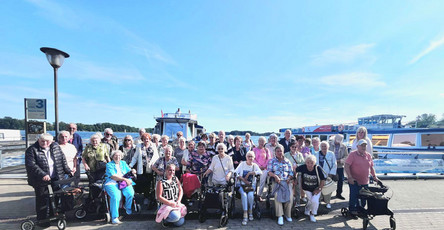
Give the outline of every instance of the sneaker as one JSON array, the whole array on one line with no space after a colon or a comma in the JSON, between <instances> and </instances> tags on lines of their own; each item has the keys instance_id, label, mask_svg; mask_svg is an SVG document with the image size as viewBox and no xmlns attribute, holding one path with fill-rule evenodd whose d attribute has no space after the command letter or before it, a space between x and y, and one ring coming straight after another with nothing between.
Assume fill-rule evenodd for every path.
<instances>
[{"instance_id":1,"label":"sneaker","mask_svg":"<svg viewBox=\"0 0 444 230\"><path fill-rule=\"evenodd\" d=\"M336 195L337 200L338 199L345 200L345 198L341 195Z\"/></svg>"},{"instance_id":2,"label":"sneaker","mask_svg":"<svg viewBox=\"0 0 444 230\"><path fill-rule=\"evenodd\" d=\"M114 218L112 221L112 224L121 224L122 223L118 218Z\"/></svg>"},{"instance_id":3,"label":"sneaker","mask_svg":"<svg viewBox=\"0 0 444 230\"><path fill-rule=\"evenodd\" d=\"M248 220L245 218L242 220L242 224L243 226L247 225Z\"/></svg>"},{"instance_id":4,"label":"sneaker","mask_svg":"<svg viewBox=\"0 0 444 230\"><path fill-rule=\"evenodd\" d=\"M132 210L130 209L131 210L126 210L126 214L129 215L133 214L132 213Z\"/></svg>"},{"instance_id":5,"label":"sneaker","mask_svg":"<svg viewBox=\"0 0 444 230\"><path fill-rule=\"evenodd\" d=\"M316 222L316 219L314 215L310 215L310 221L312 222Z\"/></svg>"},{"instance_id":6,"label":"sneaker","mask_svg":"<svg viewBox=\"0 0 444 230\"><path fill-rule=\"evenodd\" d=\"M285 216L285 217L287 221L288 222L292 222L292 218L290 217Z\"/></svg>"},{"instance_id":7,"label":"sneaker","mask_svg":"<svg viewBox=\"0 0 444 230\"><path fill-rule=\"evenodd\" d=\"M278 218L278 223L277 221L278 225L282 226L284 224L283 219L283 217L281 216L279 217Z\"/></svg>"},{"instance_id":8,"label":"sneaker","mask_svg":"<svg viewBox=\"0 0 444 230\"><path fill-rule=\"evenodd\" d=\"M254 220L253 215L254 214L249 214L249 221L253 221Z\"/></svg>"},{"instance_id":9,"label":"sneaker","mask_svg":"<svg viewBox=\"0 0 444 230\"><path fill-rule=\"evenodd\" d=\"M301 198L301 202L303 203L307 203L307 201L308 201L306 197L302 197L304 198Z\"/></svg>"},{"instance_id":10,"label":"sneaker","mask_svg":"<svg viewBox=\"0 0 444 230\"><path fill-rule=\"evenodd\" d=\"M306 216L310 216L310 212L307 208L304 212L304 213Z\"/></svg>"},{"instance_id":11,"label":"sneaker","mask_svg":"<svg viewBox=\"0 0 444 230\"><path fill-rule=\"evenodd\" d=\"M332 208L331 207L331 204L327 204L326 207L328 209Z\"/></svg>"}]
</instances>

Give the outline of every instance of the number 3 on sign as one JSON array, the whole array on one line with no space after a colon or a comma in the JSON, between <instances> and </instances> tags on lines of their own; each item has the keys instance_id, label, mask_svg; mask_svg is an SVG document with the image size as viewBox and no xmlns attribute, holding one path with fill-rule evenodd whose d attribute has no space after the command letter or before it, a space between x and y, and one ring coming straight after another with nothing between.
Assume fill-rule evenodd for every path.
<instances>
[{"instance_id":1,"label":"number 3 on sign","mask_svg":"<svg viewBox=\"0 0 444 230\"><path fill-rule=\"evenodd\" d=\"M40 100L36 100L36 108L43 108L44 106L43 102L44 104L43 100L39 99Z\"/></svg>"}]
</instances>

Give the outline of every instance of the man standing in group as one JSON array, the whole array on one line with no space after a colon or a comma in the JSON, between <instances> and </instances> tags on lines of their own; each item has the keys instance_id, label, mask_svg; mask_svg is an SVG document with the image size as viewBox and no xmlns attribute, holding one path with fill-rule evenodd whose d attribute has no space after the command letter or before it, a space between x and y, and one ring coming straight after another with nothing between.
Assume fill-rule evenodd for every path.
<instances>
[{"instance_id":1,"label":"man standing in group","mask_svg":"<svg viewBox=\"0 0 444 230\"><path fill-rule=\"evenodd\" d=\"M283 138L279 141L279 145L280 143L284 148L284 153L286 153L290 151L291 135L292 134L290 129L287 129L284 134L284 138Z\"/></svg>"},{"instance_id":2,"label":"man standing in group","mask_svg":"<svg viewBox=\"0 0 444 230\"><path fill-rule=\"evenodd\" d=\"M111 152L115 150L118 150L118 144L117 139L114 135L113 137L113 130L110 128L106 128L104 131L104 138L102 139L102 143L106 143L109 144L111 148Z\"/></svg>"},{"instance_id":3,"label":"man standing in group","mask_svg":"<svg viewBox=\"0 0 444 230\"><path fill-rule=\"evenodd\" d=\"M80 181L80 166L82 161L81 158L83 150L83 146L82 139L78 133L76 133L77 129L77 125L74 123L70 123L67 127L67 131L69 132L70 136L68 142L69 143L75 146L77 153L76 157L77 157L75 176L76 180L75 183L76 187L79 183Z\"/></svg>"},{"instance_id":4,"label":"man standing in group","mask_svg":"<svg viewBox=\"0 0 444 230\"><path fill-rule=\"evenodd\" d=\"M40 135L38 141L36 142L26 150L25 157L25 162L28 180L28 184L34 188L35 192L35 205L38 223L39 226L44 227L49 227L50 223L46 220L49 216L47 215L54 212L57 210L50 210L50 204L49 206L50 199L48 193L48 184L51 183L54 190L57 190L52 182L63 179L65 174L72 174L65 157L57 143L53 141L53 136L47 133L45 133Z\"/></svg>"},{"instance_id":5,"label":"man standing in group","mask_svg":"<svg viewBox=\"0 0 444 230\"><path fill-rule=\"evenodd\" d=\"M373 176L373 180L377 183L378 179L375 172L374 165L371 154L366 151L367 143L365 139L360 139L357 144L357 150L351 152L347 158L345 162L345 171L347 175L350 190L349 207L350 213L353 215L357 215L358 198L359 190L364 187L368 189L369 179L369 174ZM361 206L364 207L366 202L362 200Z\"/></svg>"}]
</instances>

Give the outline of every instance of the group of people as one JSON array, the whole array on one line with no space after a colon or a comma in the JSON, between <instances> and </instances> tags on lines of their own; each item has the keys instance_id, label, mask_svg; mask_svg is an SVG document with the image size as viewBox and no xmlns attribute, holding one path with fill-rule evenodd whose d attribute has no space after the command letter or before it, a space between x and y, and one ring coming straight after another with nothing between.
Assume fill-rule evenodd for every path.
<instances>
[{"instance_id":1,"label":"group of people","mask_svg":"<svg viewBox=\"0 0 444 230\"><path fill-rule=\"evenodd\" d=\"M213 185L225 185L236 175L238 188L241 198L243 212L242 225L247 225L248 221L253 221L253 205L255 191L262 202L269 193L274 195L274 206L279 225L283 225L285 220L292 223L291 212L294 206L299 207L301 203L305 203L305 214L315 223L320 201L325 201L327 210L331 208L330 202L332 194L321 193L329 178L337 181L337 185L335 198L344 199L342 192L345 171L350 189L349 208L353 215L357 210L357 198L360 188L368 186L370 173L377 182L372 159L372 145L364 127L359 128L349 155L347 148L343 143L343 136L337 133L331 141L321 141L317 136L312 139L292 135L290 130L286 130L284 137L280 141L274 133L268 139L260 137L256 146L247 132L244 140L239 136L225 136L225 132L203 134L197 144L193 141L186 141L181 132L177 132L177 137L170 146L168 136L150 135L143 129L138 130L140 135L135 141L131 135L126 135L120 148L111 128L104 129L104 137L99 133L92 135L89 143L83 148L81 138L76 132L76 124L70 124L66 131L59 132L56 143L50 134L42 134L36 143L27 149L25 158L29 184L35 188L37 218L40 226L47 226L48 205L47 183L65 178L68 175L78 177L80 170L79 165L83 164L92 181L105 177L104 188L110 197L110 208L112 223L119 224L119 202L125 196L125 208L128 215L132 213L132 205L135 192L145 196L144 204L149 207L157 203L161 204L157 212L156 221L179 226L183 224L187 208L181 203L183 191L180 179L184 173L195 174L204 177L212 174ZM267 182L271 184L271 192L266 189ZM130 173L136 175L136 180L131 179ZM256 175L260 178L257 182Z\"/></svg>"}]
</instances>

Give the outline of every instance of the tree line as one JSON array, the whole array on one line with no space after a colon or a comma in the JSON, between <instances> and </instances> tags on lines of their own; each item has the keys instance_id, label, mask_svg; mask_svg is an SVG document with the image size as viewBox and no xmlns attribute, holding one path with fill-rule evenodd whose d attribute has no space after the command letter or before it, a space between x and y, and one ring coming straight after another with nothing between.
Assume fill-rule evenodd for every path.
<instances>
[{"instance_id":1,"label":"tree line","mask_svg":"<svg viewBox=\"0 0 444 230\"><path fill-rule=\"evenodd\" d=\"M90 124L76 123L78 131L82 131L101 132L106 128L111 128L115 132L138 132L139 128L133 127L126 125L117 124L109 123L102 123ZM17 119L5 116L7 117L0 118L0 129L14 129L25 130L25 123L24 119ZM46 129L53 132L55 124L53 123L46 122ZM59 123L60 130L64 130L69 123L62 122ZM152 133L152 128L145 128L147 132Z\"/></svg>"}]
</instances>

